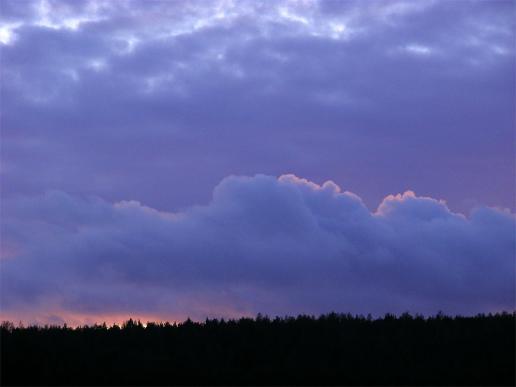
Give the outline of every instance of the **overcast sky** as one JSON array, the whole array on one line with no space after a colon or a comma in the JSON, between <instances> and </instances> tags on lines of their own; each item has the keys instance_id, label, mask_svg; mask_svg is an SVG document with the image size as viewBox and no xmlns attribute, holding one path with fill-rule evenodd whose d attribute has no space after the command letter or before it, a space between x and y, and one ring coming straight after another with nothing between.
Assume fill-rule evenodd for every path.
<instances>
[{"instance_id":1,"label":"overcast sky","mask_svg":"<svg viewBox=\"0 0 516 387\"><path fill-rule=\"evenodd\" d=\"M2 0L0 28L1 70L1 232L0 311L3 317L33 321L93 321L131 315L153 318L171 318L326 312L332 310L357 313L422 312L470 313L514 309L515 243L515 2L510 0L476 1L49 1Z\"/></svg>"}]
</instances>

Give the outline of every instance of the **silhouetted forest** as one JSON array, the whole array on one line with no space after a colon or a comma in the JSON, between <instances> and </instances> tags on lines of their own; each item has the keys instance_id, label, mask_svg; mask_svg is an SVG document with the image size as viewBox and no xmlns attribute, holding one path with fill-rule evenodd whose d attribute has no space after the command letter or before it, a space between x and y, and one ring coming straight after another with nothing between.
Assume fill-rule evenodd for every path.
<instances>
[{"instance_id":1,"label":"silhouetted forest","mask_svg":"<svg viewBox=\"0 0 516 387\"><path fill-rule=\"evenodd\" d=\"M515 312L471 317L450 317L440 314L427 318L405 314L399 316L389 315L376 319L368 317L332 313L318 317L304 316L271 319L259 315L256 319L244 318L237 320L208 320L199 324L188 320L180 324L146 323L130 320L120 326L93 325L73 329L65 326L19 327L5 321L1 328L1 385L511 385L515 384Z\"/></svg>"}]
</instances>

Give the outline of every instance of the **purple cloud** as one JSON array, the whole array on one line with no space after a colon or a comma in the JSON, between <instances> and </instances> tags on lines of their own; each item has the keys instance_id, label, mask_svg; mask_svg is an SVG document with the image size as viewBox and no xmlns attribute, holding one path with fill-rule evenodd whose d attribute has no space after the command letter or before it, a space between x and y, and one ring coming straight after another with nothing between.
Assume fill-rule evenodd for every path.
<instances>
[{"instance_id":1,"label":"purple cloud","mask_svg":"<svg viewBox=\"0 0 516 387\"><path fill-rule=\"evenodd\" d=\"M2 20L0 25L2 93L2 195L37 194L51 189L74 193L97 195L114 202L129 197L169 211L208 201L211 188L229 174L253 175L257 173L279 175L288 170L316 181L332 179L360 194L371 208L388 192L399 192L410 188L429 196L446 197L453 209L464 212L480 204L514 208L513 155L515 64L513 6L509 1L413 2L400 1L275 3L246 1L229 4L224 2L112 1L6 1L2 1Z\"/></svg>"},{"instance_id":2,"label":"purple cloud","mask_svg":"<svg viewBox=\"0 0 516 387\"><path fill-rule=\"evenodd\" d=\"M42 196L18 198L3 204L2 236L16 252L1 261L1 311L7 315L25 315L40 322L49 316L100 315L149 315L179 318L264 313L274 314L319 313L334 310L361 313L411 312L434 313L438 311L468 314L514 308L514 254L516 217L509 212L490 208L478 208L468 217L450 211L444 202L410 193L385 197L375 212L370 212L359 197L328 181L321 186L292 175L275 177L259 175L253 177L228 177L216 186L211 203L174 213L155 210L135 201L124 201L113 204L97 198L82 198L55 191Z\"/></svg>"},{"instance_id":3,"label":"purple cloud","mask_svg":"<svg viewBox=\"0 0 516 387\"><path fill-rule=\"evenodd\" d=\"M515 37L514 4L509 1L386 1L228 2L2 0L0 4L0 74L1 78L0 161L1 310L6 316L54 319L136 313L142 315L172 317L269 313L324 312L331 309L378 313L404 311L471 313L514 307L514 196ZM341 193L333 182L320 187L294 177L271 178L288 171L316 182L331 180L357 194ZM406 192L402 196L384 197L388 192ZM447 198L447 204L429 198Z\"/></svg>"}]
</instances>

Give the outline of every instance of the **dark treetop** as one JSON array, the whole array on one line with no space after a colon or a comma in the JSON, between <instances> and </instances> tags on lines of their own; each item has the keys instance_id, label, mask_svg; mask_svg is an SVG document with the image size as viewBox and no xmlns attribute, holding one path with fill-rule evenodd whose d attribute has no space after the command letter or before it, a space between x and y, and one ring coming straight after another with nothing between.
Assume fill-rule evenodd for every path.
<instances>
[{"instance_id":1,"label":"dark treetop","mask_svg":"<svg viewBox=\"0 0 516 387\"><path fill-rule=\"evenodd\" d=\"M52 326L17 327L5 321L1 328L1 385L372 385L515 385L515 312L471 317L450 317L440 314L427 318L405 314L398 317L389 314L377 319L334 313L318 317L304 316L269 319L260 315L256 319L244 318L237 320L207 320L201 324L188 320L180 324L149 323L145 326L138 321L129 320L121 326L94 325L75 328Z\"/></svg>"}]
</instances>

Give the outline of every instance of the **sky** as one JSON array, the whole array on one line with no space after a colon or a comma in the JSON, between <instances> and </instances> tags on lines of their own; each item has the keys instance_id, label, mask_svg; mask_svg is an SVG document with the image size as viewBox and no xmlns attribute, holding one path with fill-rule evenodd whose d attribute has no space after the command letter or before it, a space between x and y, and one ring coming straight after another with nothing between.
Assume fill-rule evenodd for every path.
<instances>
[{"instance_id":1,"label":"sky","mask_svg":"<svg viewBox=\"0 0 516 387\"><path fill-rule=\"evenodd\" d=\"M0 318L17 321L85 323L122 320L130 316L151 320L268 315L316 314L335 311L378 315L389 312L471 314L515 309L516 206L515 201L515 1L452 1L273 1L1 0L0 5Z\"/></svg>"}]
</instances>

